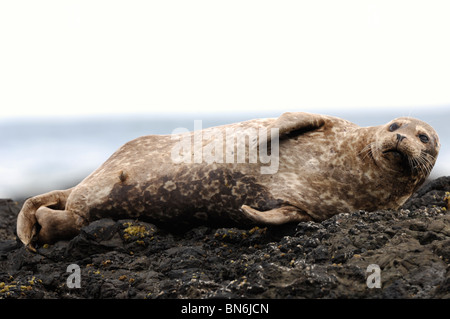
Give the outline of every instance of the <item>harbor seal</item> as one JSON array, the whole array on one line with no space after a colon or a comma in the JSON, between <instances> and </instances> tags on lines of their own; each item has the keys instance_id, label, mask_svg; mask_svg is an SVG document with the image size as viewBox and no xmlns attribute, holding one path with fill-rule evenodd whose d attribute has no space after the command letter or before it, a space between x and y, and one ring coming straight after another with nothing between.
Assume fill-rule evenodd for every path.
<instances>
[{"instance_id":1,"label":"harbor seal","mask_svg":"<svg viewBox=\"0 0 450 319\"><path fill-rule=\"evenodd\" d=\"M203 223L216 222L222 225L227 222L278 225L290 222L322 221L336 214L360 210L397 209L423 184L434 166L440 147L438 135L431 126L417 119L402 117L380 126L362 127L337 117L299 112L283 113L279 118L253 120L191 132L181 132L170 135L153 135L140 137L125 144L94 172L73 188L32 197L25 202L18 216L17 233L21 241L32 250L34 243L50 243L75 236L81 228L94 220L102 218L130 218L170 224L199 221Z\"/></svg>"}]
</instances>

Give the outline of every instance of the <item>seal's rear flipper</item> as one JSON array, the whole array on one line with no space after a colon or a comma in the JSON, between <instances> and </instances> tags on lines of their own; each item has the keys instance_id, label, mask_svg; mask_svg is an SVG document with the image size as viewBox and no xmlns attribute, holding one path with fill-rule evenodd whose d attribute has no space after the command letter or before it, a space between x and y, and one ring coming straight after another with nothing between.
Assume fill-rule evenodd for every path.
<instances>
[{"instance_id":1,"label":"seal's rear flipper","mask_svg":"<svg viewBox=\"0 0 450 319\"><path fill-rule=\"evenodd\" d=\"M267 211L262 212L252 208L244 204L241 208L242 212L250 219L257 223L261 224L274 225L279 225L291 222L297 222L310 221L313 219L297 208L293 206L285 206Z\"/></svg>"},{"instance_id":2,"label":"seal's rear flipper","mask_svg":"<svg viewBox=\"0 0 450 319\"><path fill-rule=\"evenodd\" d=\"M73 212L66 210L57 210L42 206L36 212L36 218L40 228L39 232L36 235L36 241L40 243L53 243L58 240L68 239L77 235L80 231L81 227L87 224L86 220Z\"/></svg>"},{"instance_id":3,"label":"seal's rear flipper","mask_svg":"<svg viewBox=\"0 0 450 319\"><path fill-rule=\"evenodd\" d=\"M54 191L33 197L26 200L18 216L17 223L17 234L21 241L25 244L27 248L33 251L35 250L32 245L33 240L34 241L37 234L37 226L38 222L36 218L36 214L37 210L44 206L48 207L50 206L62 209L65 207L67 199L73 188L62 191Z\"/></svg>"}]
</instances>

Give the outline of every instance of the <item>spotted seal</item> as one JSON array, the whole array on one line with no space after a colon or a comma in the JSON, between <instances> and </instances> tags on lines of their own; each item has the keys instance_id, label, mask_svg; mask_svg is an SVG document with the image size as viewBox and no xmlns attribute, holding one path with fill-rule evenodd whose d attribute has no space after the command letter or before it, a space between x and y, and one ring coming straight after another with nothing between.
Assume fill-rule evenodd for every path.
<instances>
[{"instance_id":1,"label":"spotted seal","mask_svg":"<svg viewBox=\"0 0 450 319\"><path fill-rule=\"evenodd\" d=\"M334 117L300 112L285 113L274 119L258 119L202 130L199 138L194 131L168 135L153 135L140 137L125 144L94 172L73 188L32 197L25 202L17 220L17 234L21 241L31 249L34 242L49 243L74 236L91 221L105 217L114 218L133 218L171 224L196 221L223 223L227 222L277 225L290 222L321 221L339 213L361 210L395 209L400 207L426 179L434 166L440 147L438 135L431 126L419 120L407 117L398 118L384 125L369 127L361 127L346 120ZM238 154L242 145L246 146L243 157ZM252 148L260 151L259 158L252 153ZM269 159L273 170L268 169Z\"/></svg>"}]
</instances>

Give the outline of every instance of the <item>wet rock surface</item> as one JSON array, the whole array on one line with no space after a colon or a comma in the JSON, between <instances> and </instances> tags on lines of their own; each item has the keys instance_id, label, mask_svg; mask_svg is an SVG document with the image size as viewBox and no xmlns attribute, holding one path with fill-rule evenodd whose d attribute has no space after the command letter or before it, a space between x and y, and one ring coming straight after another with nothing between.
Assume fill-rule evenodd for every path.
<instances>
[{"instance_id":1,"label":"wet rock surface","mask_svg":"<svg viewBox=\"0 0 450 319\"><path fill-rule=\"evenodd\" d=\"M17 240L15 234L16 217L23 203L0 199L0 298L259 298L450 298L450 215L448 211L450 198L450 177L443 177L431 182L420 190L398 211L357 212L339 215L320 223L309 222L278 227L224 228L197 227L183 232L173 233L156 225L134 220L120 220L104 219L93 222L72 240L39 247L37 253L28 252ZM368 289L368 267L373 264L378 265L381 270L381 288ZM79 267L80 288L68 288L68 282L75 283L74 272L67 272L68 266L74 264Z\"/></svg>"}]
</instances>

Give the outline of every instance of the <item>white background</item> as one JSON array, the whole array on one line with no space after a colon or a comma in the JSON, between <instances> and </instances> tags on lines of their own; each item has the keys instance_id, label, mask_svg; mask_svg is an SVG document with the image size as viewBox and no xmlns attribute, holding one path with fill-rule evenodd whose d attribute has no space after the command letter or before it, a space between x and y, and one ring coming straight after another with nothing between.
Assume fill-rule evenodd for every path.
<instances>
[{"instance_id":1,"label":"white background","mask_svg":"<svg viewBox=\"0 0 450 319\"><path fill-rule=\"evenodd\" d=\"M64 0L46 1L0 0L0 117L151 112L166 112L296 110L359 108L389 109L444 108L450 106L450 1L343 0L337 1L191 0L131 1Z\"/></svg>"}]
</instances>

